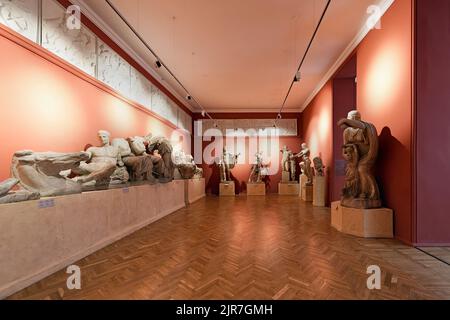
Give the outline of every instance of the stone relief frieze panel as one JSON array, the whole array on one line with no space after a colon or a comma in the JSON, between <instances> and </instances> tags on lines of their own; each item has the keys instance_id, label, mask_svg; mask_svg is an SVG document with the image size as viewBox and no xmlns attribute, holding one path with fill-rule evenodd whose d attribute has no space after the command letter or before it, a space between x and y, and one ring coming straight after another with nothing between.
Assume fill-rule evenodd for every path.
<instances>
[{"instance_id":1,"label":"stone relief frieze panel","mask_svg":"<svg viewBox=\"0 0 450 320\"><path fill-rule=\"evenodd\" d=\"M81 29L69 30L66 24L66 12L64 8L52 0L43 0L42 17L42 46L92 76L95 76L97 59L96 54L96 37L92 32L82 25Z\"/></svg>"},{"instance_id":2,"label":"stone relief frieze panel","mask_svg":"<svg viewBox=\"0 0 450 320\"><path fill-rule=\"evenodd\" d=\"M131 96L130 92L131 90L131 65L107 45L98 39L97 41L98 67L98 79L111 87L129 99Z\"/></svg>"},{"instance_id":3,"label":"stone relief frieze panel","mask_svg":"<svg viewBox=\"0 0 450 320\"><path fill-rule=\"evenodd\" d=\"M131 70L131 99L132 99L148 109L151 110L152 100L152 88L153 86L149 80L145 77L138 71L132 67Z\"/></svg>"},{"instance_id":4,"label":"stone relief frieze panel","mask_svg":"<svg viewBox=\"0 0 450 320\"><path fill-rule=\"evenodd\" d=\"M239 133L236 129L244 131L246 133L257 133L261 130L267 130L265 129L274 130L274 124L276 124L276 128L280 136L297 136L297 119L280 119L276 121L273 119L219 119L215 120L205 119L202 122L202 132L204 133L206 130L214 128L214 125L217 124L217 129L221 130L223 135L227 134L227 130L231 130L237 134Z\"/></svg>"},{"instance_id":5,"label":"stone relief frieze panel","mask_svg":"<svg viewBox=\"0 0 450 320\"><path fill-rule=\"evenodd\" d=\"M0 0L0 23L3 24L34 42L38 42L38 0Z\"/></svg>"}]
</instances>

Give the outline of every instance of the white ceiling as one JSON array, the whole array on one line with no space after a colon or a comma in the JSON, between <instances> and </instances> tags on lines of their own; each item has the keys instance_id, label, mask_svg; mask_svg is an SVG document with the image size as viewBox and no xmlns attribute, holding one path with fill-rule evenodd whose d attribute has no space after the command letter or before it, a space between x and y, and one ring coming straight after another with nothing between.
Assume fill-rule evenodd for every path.
<instances>
[{"instance_id":1,"label":"white ceiling","mask_svg":"<svg viewBox=\"0 0 450 320\"><path fill-rule=\"evenodd\" d=\"M327 0L159 0L112 0L112 3L190 92L208 112L271 112L279 110L296 71L326 4ZM374 3L384 7L393 0L332 0L327 12L301 70L302 80L294 85L284 111L300 111L329 77L338 64L351 50L361 36L368 18L367 8ZM88 16L142 63L164 80L163 84L180 97L184 97L185 93L164 70L154 68L155 59L104 0L79 0L74 2L80 4ZM193 102L190 109L199 111Z\"/></svg>"}]
</instances>

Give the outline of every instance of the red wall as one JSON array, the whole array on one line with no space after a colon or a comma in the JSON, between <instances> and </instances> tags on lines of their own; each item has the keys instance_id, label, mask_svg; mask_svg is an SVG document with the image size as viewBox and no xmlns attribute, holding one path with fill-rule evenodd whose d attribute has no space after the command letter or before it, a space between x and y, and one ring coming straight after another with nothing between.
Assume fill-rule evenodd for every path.
<instances>
[{"instance_id":1,"label":"red wall","mask_svg":"<svg viewBox=\"0 0 450 320\"><path fill-rule=\"evenodd\" d=\"M450 2L446 0L417 0L416 15L416 55L416 88L417 92L416 109L417 142L416 147L417 165L416 169L417 179L417 243L422 244L442 244L450 245L450 200L448 188L450 177L450 94L449 86L450 82Z\"/></svg>"},{"instance_id":2,"label":"red wall","mask_svg":"<svg viewBox=\"0 0 450 320\"><path fill-rule=\"evenodd\" d=\"M333 137L332 127L333 111L333 87L331 79L320 91L304 111L302 117L303 136L311 151L311 159L317 156L321 157L326 168L327 175L329 177L330 169L333 165L333 158L332 153L333 145L332 141ZM330 193L330 189L328 186L328 190Z\"/></svg>"},{"instance_id":3,"label":"red wall","mask_svg":"<svg viewBox=\"0 0 450 320\"><path fill-rule=\"evenodd\" d=\"M235 182L236 188L236 193L244 192L246 190L246 186L251 170L251 166L250 162L253 158L254 155L249 153L249 139L245 138L245 146L242 146L245 151L246 158L241 157L240 160L245 161L245 164L238 164L232 171L232 177ZM204 174L206 181L206 193L219 194L220 177L216 166L203 163ZM276 119L277 113L216 113L210 115L215 119ZM281 152L278 158L269 159L279 168L277 174L270 176L266 180L267 191L271 193L278 193L278 184L281 180ZM280 150L285 145L295 152L299 152L300 150L301 139L298 135L297 137L280 137L279 140ZM287 113L283 114L283 118L294 118L298 120L298 131L300 134L302 122L301 119L301 114ZM201 114L194 114L194 119L202 119ZM203 151L205 148L211 142L203 142ZM226 148L230 151L231 151L231 148ZM299 173L299 167L297 171Z\"/></svg>"},{"instance_id":4,"label":"red wall","mask_svg":"<svg viewBox=\"0 0 450 320\"><path fill-rule=\"evenodd\" d=\"M0 181L10 176L10 166L13 153L18 150L29 149L36 151L51 151L66 152L82 150L87 143L98 145L97 130L102 129L110 131L113 137L127 137L133 135L143 135L150 132L170 136L173 130L173 126L144 110L140 106L128 101L96 80L86 75L45 50L0 26L0 69L2 73L0 80L1 113L0 122L0 135L2 139L2 146L0 150ZM184 147L189 151L191 143L190 138L185 141Z\"/></svg>"},{"instance_id":5,"label":"red wall","mask_svg":"<svg viewBox=\"0 0 450 320\"><path fill-rule=\"evenodd\" d=\"M395 216L395 233L397 238L409 243L414 241L412 210L412 106L412 4L412 0L396 0L382 18L380 30L373 29L357 48L357 108L361 112L363 120L373 123L377 128L380 139L380 147L377 165L377 175L381 188L384 205L394 210Z\"/></svg>"}]
</instances>

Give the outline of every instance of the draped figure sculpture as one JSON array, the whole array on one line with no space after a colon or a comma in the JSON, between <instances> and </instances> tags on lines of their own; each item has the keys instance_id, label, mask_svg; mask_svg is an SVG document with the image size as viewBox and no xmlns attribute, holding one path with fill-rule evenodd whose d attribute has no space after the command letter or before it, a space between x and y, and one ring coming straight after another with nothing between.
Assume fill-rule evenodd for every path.
<instances>
[{"instance_id":1,"label":"draped figure sculpture","mask_svg":"<svg viewBox=\"0 0 450 320\"><path fill-rule=\"evenodd\" d=\"M301 163L300 161L300 166L302 170L302 173L306 175L307 179L306 185L310 187L313 183L313 174L311 164L310 154L310 150L305 142L301 146L302 151L295 156L298 157L302 159Z\"/></svg>"},{"instance_id":2,"label":"draped figure sculpture","mask_svg":"<svg viewBox=\"0 0 450 320\"><path fill-rule=\"evenodd\" d=\"M376 129L374 125L370 123L362 121L360 113L355 110L349 113L347 119L342 119L338 122L338 126L344 129L343 136L344 140L344 144L342 148L344 158L347 162L346 171L346 180L342 195L341 205L347 207L368 209L381 207L381 203L379 191L373 172L373 168L378 154L378 137Z\"/></svg>"},{"instance_id":3,"label":"draped figure sculpture","mask_svg":"<svg viewBox=\"0 0 450 320\"><path fill-rule=\"evenodd\" d=\"M252 168L248 183L261 183L263 177L268 175L267 168L263 163L263 161L262 152L259 152L255 154L255 164L252 165Z\"/></svg>"},{"instance_id":4,"label":"draped figure sculpture","mask_svg":"<svg viewBox=\"0 0 450 320\"><path fill-rule=\"evenodd\" d=\"M294 182L296 179L296 157L293 153L287 146L283 146L283 149L279 152L282 152L282 182L285 183Z\"/></svg>"}]
</instances>

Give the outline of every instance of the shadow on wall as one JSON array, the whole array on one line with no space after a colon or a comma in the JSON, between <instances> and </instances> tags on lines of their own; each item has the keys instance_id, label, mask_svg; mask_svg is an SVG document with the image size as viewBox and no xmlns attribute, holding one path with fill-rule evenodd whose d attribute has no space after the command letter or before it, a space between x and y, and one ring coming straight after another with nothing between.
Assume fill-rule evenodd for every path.
<instances>
[{"instance_id":1,"label":"shadow on wall","mask_svg":"<svg viewBox=\"0 0 450 320\"><path fill-rule=\"evenodd\" d=\"M379 136L379 152L377 162L375 166L375 173L380 190L380 193L383 204L390 208L395 207L391 204L391 200L385 195L397 192L400 193L401 189L394 190L397 184L401 182L397 180L402 178L398 176L398 166L403 165L396 160L408 158L408 151L406 147L402 145L400 141L393 136L389 127L384 127ZM406 180L403 184L407 184Z\"/></svg>"}]
</instances>

